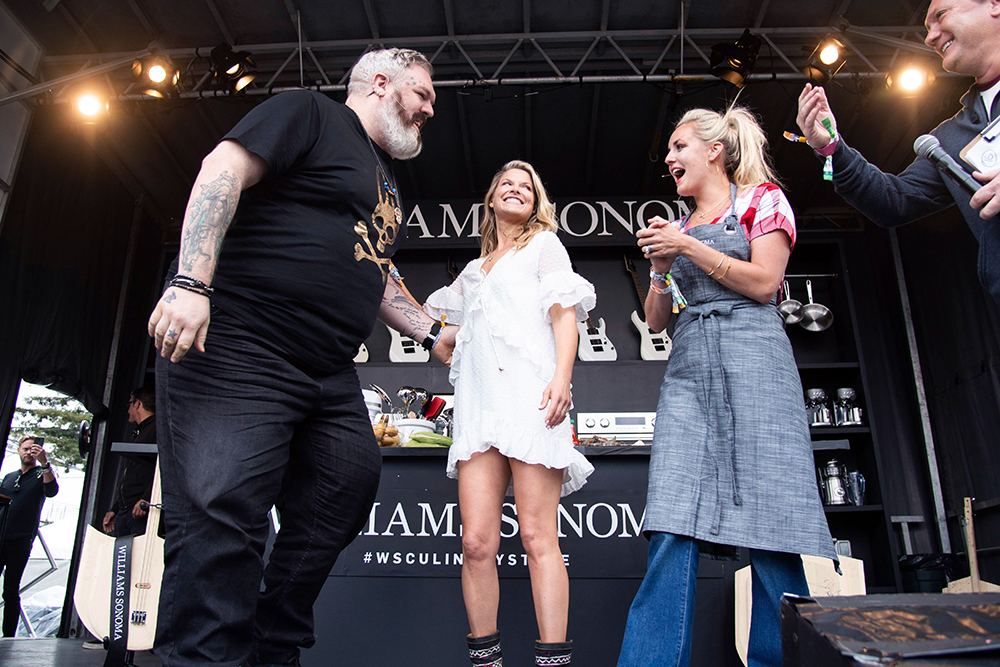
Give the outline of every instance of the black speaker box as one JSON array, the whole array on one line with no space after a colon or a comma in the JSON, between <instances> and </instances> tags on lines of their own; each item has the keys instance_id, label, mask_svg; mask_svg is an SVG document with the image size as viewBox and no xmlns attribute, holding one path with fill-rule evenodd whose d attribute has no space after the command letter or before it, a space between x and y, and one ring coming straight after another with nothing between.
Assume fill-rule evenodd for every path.
<instances>
[{"instance_id":1,"label":"black speaker box","mask_svg":"<svg viewBox=\"0 0 1000 667\"><path fill-rule=\"evenodd\" d=\"M781 624L784 667L851 667L865 665L900 665L904 667L956 666L983 667L1000 667L1000 593L974 594L915 594L856 596L813 598L786 596L781 602Z\"/></svg>"}]
</instances>

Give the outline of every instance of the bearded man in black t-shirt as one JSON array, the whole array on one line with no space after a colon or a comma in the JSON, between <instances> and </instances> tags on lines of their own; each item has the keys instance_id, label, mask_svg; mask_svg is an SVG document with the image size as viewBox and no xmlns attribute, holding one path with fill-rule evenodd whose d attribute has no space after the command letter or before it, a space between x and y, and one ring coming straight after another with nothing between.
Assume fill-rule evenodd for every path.
<instances>
[{"instance_id":1,"label":"bearded man in black t-shirt","mask_svg":"<svg viewBox=\"0 0 1000 667\"><path fill-rule=\"evenodd\" d=\"M186 209L177 268L149 321L149 331L161 353L156 368L157 413L165 527L165 564L155 650L167 667L210 664L297 665L300 648L314 645L312 606L340 551L359 533L374 503L381 463L352 359L378 319L428 346L439 361L449 363L456 329L432 321L389 274L390 258L405 238L402 209L393 172L393 160L413 158L421 149L421 127L433 114L432 67L424 56L414 51L391 49L366 53L353 68L345 105L312 91L287 91L254 108L204 160ZM280 496L283 504L282 524L265 570L262 557L268 531L267 512Z\"/></svg>"}]
</instances>

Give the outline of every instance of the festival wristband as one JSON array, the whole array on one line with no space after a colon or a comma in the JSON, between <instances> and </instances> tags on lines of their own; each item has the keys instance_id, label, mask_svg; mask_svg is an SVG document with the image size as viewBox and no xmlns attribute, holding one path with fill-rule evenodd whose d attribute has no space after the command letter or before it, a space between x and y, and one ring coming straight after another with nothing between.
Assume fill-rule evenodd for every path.
<instances>
[{"instance_id":1,"label":"festival wristband","mask_svg":"<svg viewBox=\"0 0 1000 667\"><path fill-rule=\"evenodd\" d=\"M440 332L442 328L442 324L436 320L431 326L428 334L422 342L421 345L427 350L432 350L437 343Z\"/></svg>"}]
</instances>

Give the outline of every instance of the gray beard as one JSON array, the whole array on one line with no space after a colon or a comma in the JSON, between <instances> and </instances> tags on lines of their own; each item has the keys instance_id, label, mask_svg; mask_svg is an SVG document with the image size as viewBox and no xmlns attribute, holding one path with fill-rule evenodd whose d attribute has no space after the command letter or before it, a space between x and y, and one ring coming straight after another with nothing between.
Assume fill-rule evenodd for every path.
<instances>
[{"instance_id":1,"label":"gray beard","mask_svg":"<svg viewBox=\"0 0 1000 667\"><path fill-rule=\"evenodd\" d=\"M420 131L411 124L407 123L404 117L405 112L400 106L391 106L383 103L377 109L375 115L376 126L381 136L383 149L394 159L404 160L414 158L421 152L422 142Z\"/></svg>"}]
</instances>

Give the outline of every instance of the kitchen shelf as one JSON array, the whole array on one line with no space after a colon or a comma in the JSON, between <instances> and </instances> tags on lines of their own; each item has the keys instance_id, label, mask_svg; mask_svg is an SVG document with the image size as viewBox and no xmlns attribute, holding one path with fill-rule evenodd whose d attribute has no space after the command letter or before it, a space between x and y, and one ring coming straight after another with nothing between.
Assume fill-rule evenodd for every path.
<instances>
[{"instance_id":1,"label":"kitchen shelf","mask_svg":"<svg viewBox=\"0 0 1000 667\"><path fill-rule=\"evenodd\" d=\"M865 505L861 506L847 505L824 505L824 508L827 513L880 513L884 511L883 505L879 504L874 505Z\"/></svg>"},{"instance_id":2,"label":"kitchen shelf","mask_svg":"<svg viewBox=\"0 0 1000 667\"><path fill-rule=\"evenodd\" d=\"M812 448L814 452L825 451L850 451L850 440L825 440L821 439L812 441Z\"/></svg>"},{"instance_id":3,"label":"kitchen shelf","mask_svg":"<svg viewBox=\"0 0 1000 667\"><path fill-rule=\"evenodd\" d=\"M829 427L825 426L810 427L810 433L813 438L817 436L839 436L855 434L870 434L872 430L868 426L847 426L839 427L833 426Z\"/></svg>"}]
</instances>

